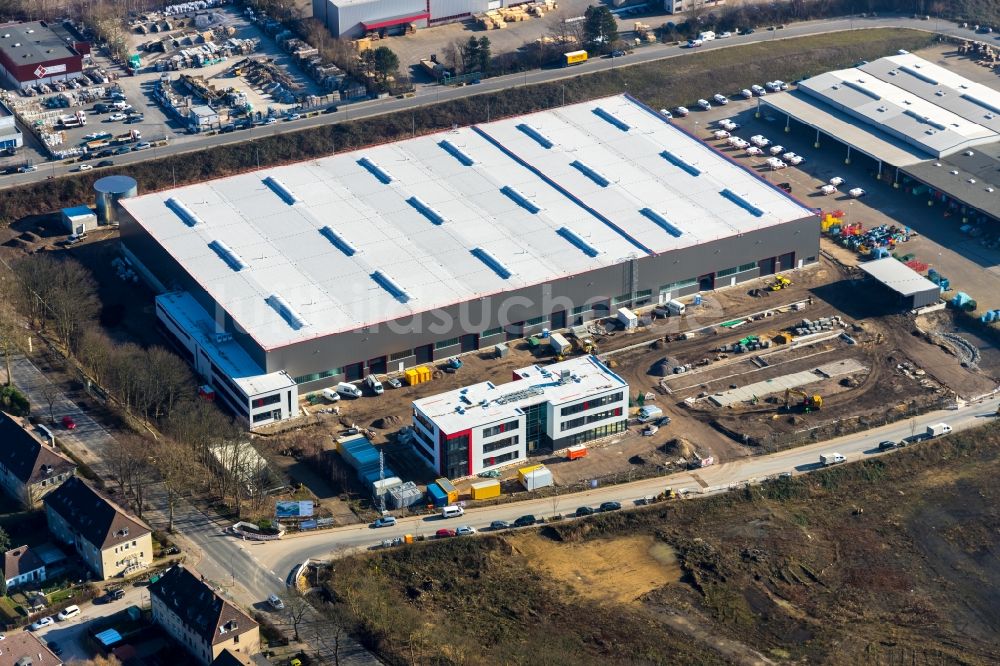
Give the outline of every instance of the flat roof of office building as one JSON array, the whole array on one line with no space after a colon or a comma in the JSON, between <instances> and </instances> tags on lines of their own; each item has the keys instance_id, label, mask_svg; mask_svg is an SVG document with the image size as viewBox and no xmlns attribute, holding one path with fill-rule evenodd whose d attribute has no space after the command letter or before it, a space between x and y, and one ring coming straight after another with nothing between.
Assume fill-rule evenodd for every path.
<instances>
[{"instance_id":1,"label":"flat roof of office building","mask_svg":"<svg viewBox=\"0 0 1000 666\"><path fill-rule=\"evenodd\" d=\"M587 355L546 366L532 366L514 371L521 379L496 386L491 382L484 382L414 401L413 406L433 421L443 432L451 434L482 424L518 417L523 407L538 404L543 401L562 404L597 394L616 387L627 388L628 384L596 357ZM567 378L560 378L563 371L569 373Z\"/></svg>"},{"instance_id":2,"label":"flat roof of office building","mask_svg":"<svg viewBox=\"0 0 1000 666\"><path fill-rule=\"evenodd\" d=\"M264 371L231 336L220 330L210 316L191 294L184 292L169 292L157 296L156 301L173 321L179 327L193 338L225 377L229 377L249 397L287 388L295 383L285 372L264 373Z\"/></svg>"},{"instance_id":3,"label":"flat roof of office building","mask_svg":"<svg viewBox=\"0 0 1000 666\"><path fill-rule=\"evenodd\" d=\"M0 50L14 63L19 65L42 64L54 60L79 55L73 48L72 43L68 43L62 37L40 21L22 23L12 23L0 25Z\"/></svg>"},{"instance_id":4,"label":"flat roof of office building","mask_svg":"<svg viewBox=\"0 0 1000 666\"><path fill-rule=\"evenodd\" d=\"M903 296L910 296L930 291L940 291L940 287L918 273L895 258L889 257L859 264L859 268L882 284Z\"/></svg>"},{"instance_id":5,"label":"flat roof of office building","mask_svg":"<svg viewBox=\"0 0 1000 666\"><path fill-rule=\"evenodd\" d=\"M805 218L813 212L628 96L619 95L541 112L167 190L121 201L124 208L265 350L551 281L627 261L631 257L662 253Z\"/></svg>"}]
</instances>

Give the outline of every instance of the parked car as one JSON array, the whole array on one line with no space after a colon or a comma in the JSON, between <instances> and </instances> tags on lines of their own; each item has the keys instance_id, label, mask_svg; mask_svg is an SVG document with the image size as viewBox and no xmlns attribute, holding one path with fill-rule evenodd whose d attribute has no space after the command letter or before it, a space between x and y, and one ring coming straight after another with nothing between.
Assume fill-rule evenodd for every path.
<instances>
[{"instance_id":1,"label":"parked car","mask_svg":"<svg viewBox=\"0 0 1000 666\"><path fill-rule=\"evenodd\" d=\"M491 522L490 526L490 530L496 531L510 528L512 525L510 522L502 520L496 520Z\"/></svg>"},{"instance_id":2,"label":"parked car","mask_svg":"<svg viewBox=\"0 0 1000 666\"><path fill-rule=\"evenodd\" d=\"M878 446L878 450L881 451L891 450L899 447L896 441L886 440L880 442Z\"/></svg>"},{"instance_id":3,"label":"parked car","mask_svg":"<svg viewBox=\"0 0 1000 666\"><path fill-rule=\"evenodd\" d=\"M696 104L703 110L709 110L712 108L710 103L704 99L699 99Z\"/></svg>"},{"instance_id":4,"label":"parked car","mask_svg":"<svg viewBox=\"0 0 1000 666\"><path fill-rule=\"evenodd\" d=\"M279 611L284 609L285 605L283 601L275 594L270 594L267 600L268 605L274 610Z\"/></svg>"},{"instance_id":5,"label":"parked car","mask_svg":"<svg viewBox=\"0 0 1000 666\"><path fill-rule=\"evenodd\" d=\"M122 589L113 589L108 591L105 595L105 602L108 603L119 600L123 599L125 596L125 591Z\"/></svg>"},{"instance_id":6,"label":"parked car","mask_svg":"<svg viewBox=\"0 0 1000 666\"><path fill-rule=\"evenodd\" d=\"M520 517L514 521L514 527L521 527L533 525L537 522L536 516L528 514Z\"/></svg>"},{"instance_id":7,"label":"parked car","mask_svg":"<svg viewBox=\"0 0 1000 666\"><path fill-rule=\"evenodd\" d=\"M594 514L595 512L593 508L588 506L582 506L577 508L575 515L578 517L589 516Z\"/></svg>"},{"instance_id":8,"label":"parked car","mask_svg":"<svg viewBox=\"0 0 1000 666\"><path fill-rule=\"evenodd\" d=\"M660 114L669 119L673 118L673 114L669 110L664 108L660 110Z\"/></svg>"},{"instance_id":9,"label":"parked car","mask_svg":"<svg viewBox=\"0 0 1000 666\"><path fill-rule=\"evenodd\" d=\"M95 167L89 164L82 164L77 167L76 171L82 172L91 170Z\"/></svg>"},{"instance_id":10,"label":"parked car","mask_svg":"<svg viewBox=\"0 0 1000 666\"><path fill-rule=\"evenodd\" d=\"M119 121L123 121L128 117L123 113L117 112L112 114L108 116L108 121L115 122Z\"/></svg>"},{"instance_id":11,"label":"parked car","mask_svg":"<svg viewBox=\"0 0 1000 666\"><path fill-rule=\"evenodd\" d=\"M713 96L713 100L717 103L721 105L726 105L729 103L729 99L724 95L718 93Z\"/></svg>"},{"instance_id":12,"label":"parked car","mask_svg":"<svg viewBox=\"0 0 1000 666\"><path fill-rule=\"evenodd\" d=\"M456 531L452 529L444 528L440 528L442 529L437 530L435 534L436 538L443 538L452 537L456 536Z\"/></svg>"},{"instance_id":13,"label":"parked car","mask_svg":"<svg viewBox=\"0 0 1000 666\"><path fill-rule=\"evenodd\" d=\"M754 94L758 96L762 96L766 95L766 90L762 87L756 84L751 86L751 90Z\"/></svg>"},{"instance_id":14,"label":"parked car","mask_svg":"<svg viewBox=\"0 0 1000 666\"><path fill-rule=\"evenodd\" d=\"M339 106L333 105L324 109L323 114L329 114L337 112L339 110Z\"/></svg>"},{"instance_id":15,"label":"parked car","mask_svg":"<svg viewBox=\"0 0 1000 666\"><path fill-rule=\"evenodd\" d=\"M372 528L391 527L397 525L397 519L393 516L389 515L387 516L382 516L375 520L372 524Z\"/></svg>"},{"instance_id":16,"label":"parked car","mask_svg":"<svg viewBox=\"0 0 1000 666\"><path fill-rule=\"evenodd\" d=\"M65 608L58 613L56 618L60 621L64 621L76 616L80 614L80 608L76 605L70 605Z\"/></svg>"},{"instance_id":17,"label":"parked car","mask_svg":"<svg viewBox=\"0 0 1000 666\"><path fill-rule=\"evenodd\" d=\"M30 164L24 165L18 168L18 172L25 173L37 171L38 168L37 165Z\"/></svg>"},{"instance_id":18,"label":"parked car","mask_svg":"<svg viewBox=\"0 0 1000 666\"><path fill-rule=\"evenodd\" d=\"M53 617L46 616L38 619L30 625L30 630L35 631L39 630L54 623Z\"/></svg>"},{"instance_id":19,"label":"parked car","mask_svg":"<svg viewBox=\"0 0 1000 666\"><path fill-rule=\"evenodd\" d=\"M658 427L665 427L671 423L671 418L668 416L663 416L655 421L655 425Z\"/></svg>"},{"instance_id":20,"label":"parked car","mask_svg":"<svg viewBox=\"0 0 1000 666\"><path fill-rule=\"evenodd\" d=\"M385 382L390 388L397 389L402 387L402 383L398 378L392 377L388 377Z\"/></svg>"},{"instance_id":21,"label":"parked car","mask_svg":"<svg viewBox=\"0 0 1000 666\"><path fill-rule=\"evenodd\" d=\"M272 125L276 123L278 119L271 117L270 117L265 120L263 124L266 125Z\"/></svg>"},{"instance_id":22,"label":"parked car","mask_svg":"<svg viewBox=\"0 0 1000 666\"><path fill-rule=\"evenodd\" d=\"M744 88L740 91L740 95L745 99L751 99L753 96L753 92L749 89Z\"/></svg>"},{"instance_id":23,"label":"parked car","mask_svg":"<svg viewBox=\"0 0 1000 666\"><path fill-rule=\"evenodd\" d=\"M133 124L140 123L144 121L144 116L140 115L129 115L125 121L126 124Z\"/></svg>"},{"instance_id":24,"label":"parked car","mask_svg":"<svg viewBox=\"0 0 1000 666\"><path fill-rule=\"evenodd\" d=\"M296 113L291 113L287 115L286 116L286 120L289 121L293 121L298 120L302 117L300 114Z\"/></svg>"},{"instance_id":25,"label":"parked car","mask_svg":"<svg viewBox=\"0 0 1000 666\"><path fill-rule=\"evenodd\" d=\"M716 35L716 39L722 39L729 38L733 36L733 33L729 31L726 31L719 33Z\"/></svg>"},{"instance_id":26,"label":"parked car","mask_svg":"<svg viewBox=\"0 0 1000 666\"><path fill-rule=\"evenodd\" d=\"M115 150L114 155L121 155L129 153L133 150L131 146L122 146Z\"/></svg>"},{"instance_id":27,"label":"parked car","mask_svg":"<svg viewBox=\"0 0 1000 666\"><path fill-rule=\"evenodd\" d=\"M76 429L77 425L74 419L71 416L67 415L62 418L62 424L67 430L71 430Z\"/></svg>"},{"instance_id":28,"label":"parked car","mask_svg":"<svg viewBox=\"0 0 1000 666\"><path fill-rule=\"evenodd\" d=\"M674 115L680 117L684 117L688 115L690 111L686 107L678 106L673 111Z\"/></svg>"},{"instance_id":29,"label":"parked car","mask_svg":"<svg viewBox=\"0 0 1000 666\"><path fill-rule=\"evenodd\" d=\"M773 145L768 151L773 155L779 155L786 151L782 145Z\"/></svg>"},{"instance_id":30,"label":"parked car","mask_svg":"<svg viewBox=\"0 0 1000 666\"><path fill-rule=\"evenodd\" d=\"M599 512L607 512L616 511L621 509L621 504L616 501L609 501L601 504L599 508Z\"/></svg>"},{"instance_id":31,"label":"parked car","mask_svg":"<svg viewBox=\"0 0 1000 666\"><path fill-rule=\"evenodd\" d=\"M114 166L114 161L109 159L107 160L103 160L97 163L96 166L99 167L107 167Z\"/></svg>"},{"instance_id":32,"label":"parked car","mask_svg":"<svg viewBox=\"0 0 1000 666\"><path fill-rule=\"evenodd\" d=\"M455 531L456 536L471 536L476 534L477 530L470 526L464 525L458 527Z\"/></svg>"},{"instance_id":33,"label":"parked car","mask_svg":"<svg viewBox=\"0 0 1000 666\"><path fill-rule=\"evenodd\" d=\"M744 35L749 35L755 33L755 29L751 27L746 27L739 30L737 34Z\"/></svg>"},{"instance_id":34,"label":"parked car","mask_svg":"<svg viewBox=\"0 0 1000 666\"><path fill-rule=\"evenodd\" d=\"M147 142L139 142L134 146L133 150L136 151L146 150L152 148L151 143Z\"/></svg>"}]
</instances>

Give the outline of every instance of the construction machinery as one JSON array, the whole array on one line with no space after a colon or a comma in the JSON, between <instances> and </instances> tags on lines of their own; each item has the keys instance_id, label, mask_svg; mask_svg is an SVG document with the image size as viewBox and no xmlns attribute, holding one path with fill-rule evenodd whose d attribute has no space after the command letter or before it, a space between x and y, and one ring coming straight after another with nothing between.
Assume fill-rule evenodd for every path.
<instances>
[{"instance_id":1,"label":"construction machinery","mask_svg":"<svg viewBox=\"0 0 1000 666\"><path fill-rule=\"evenodd\" d=\"M814 394L810 395L803 391L791 388L785 390L785 408L790 409L794 406L798 406L803 408L807 411L818 410L822 408L823 400L822 396L818 394ZM801 398L801 401L793 404L792 399L794 397Z\"/></svg>"},{"instance_id":2,"label":"construction machinery","mask_svg":"<svg viewBox=\"0 0 1000 666\"><path fill-rule=\"evenodd\" d=\"M774 280L769 287L771 291L778 291L791 286L792 282L791 280L784 276L779 274L780 275L775 275Z\"/></svg>"}]
</instances>

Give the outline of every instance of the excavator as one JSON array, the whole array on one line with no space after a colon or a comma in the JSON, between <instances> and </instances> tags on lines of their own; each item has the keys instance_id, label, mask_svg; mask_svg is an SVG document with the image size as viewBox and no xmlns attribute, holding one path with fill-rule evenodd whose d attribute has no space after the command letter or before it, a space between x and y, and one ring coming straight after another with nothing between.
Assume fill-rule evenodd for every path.
<instances>
[{"instance_id":1,"label":"excavator","mask_svg":"<svg viewBox=\"0 0 1000 666\"><path fill-rule=\"evenodd\" d=\"M784 276L779 274L780 275L775 275L774 280L769 287L771 291L778 291L784 289L792 284L791 280Z\"/></svg>"},{"instance_id":2,"label":"excavator","mask_svg":"<svg viewBox=\"0 0 1000 666\"><path fill-rule=\"evenodd\" d=\"M822 408L823 400L822 396L818 394L810 395L803 391L789 388L785 392L785 408L790 409L794 406L798 406L803 408L807 411L819 410ZM802 401L793 404L792 397L799 397Z\"/></svg>"}]
</instances>

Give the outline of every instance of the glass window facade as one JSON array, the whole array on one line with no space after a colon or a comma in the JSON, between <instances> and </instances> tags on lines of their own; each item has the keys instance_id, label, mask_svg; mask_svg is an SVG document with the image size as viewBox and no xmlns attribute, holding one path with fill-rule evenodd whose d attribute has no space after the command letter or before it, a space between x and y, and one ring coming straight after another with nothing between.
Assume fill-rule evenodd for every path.
<instances>
[{"instance_id":1,"label":"glass window facade","mask_svg":"<svg viewBox=\"0 0 1000 666\"><path fill-rule=\"evenodd\" d=\"M491 437L499 434L517 429L519 425L519 421L515 420L482 429L482 437L485 438Z\"/></svg>"},{"instance_id":2,"label":"glass window facade","mask_svg":"<svg viewBox=\"0 0 1000 666\"><path fill-rule=\"evenodd\" d=\"M601 397L563 407L560 410L560 416L567 416L622 400L624 396L624 392L620 391L615 393L606 395Z\"/></svg>"},{"instance_id":3,"label":"glass window facade","mask_svg":"<svg viewBox=\"0 0 1000 666\"><path fill-rule=\"evenodd\" d=\"M519 435L515 435L510 437L484 444L483 449L483 453L489 453L513 446L519 443Z\"/></svg>"}]
</instances>

